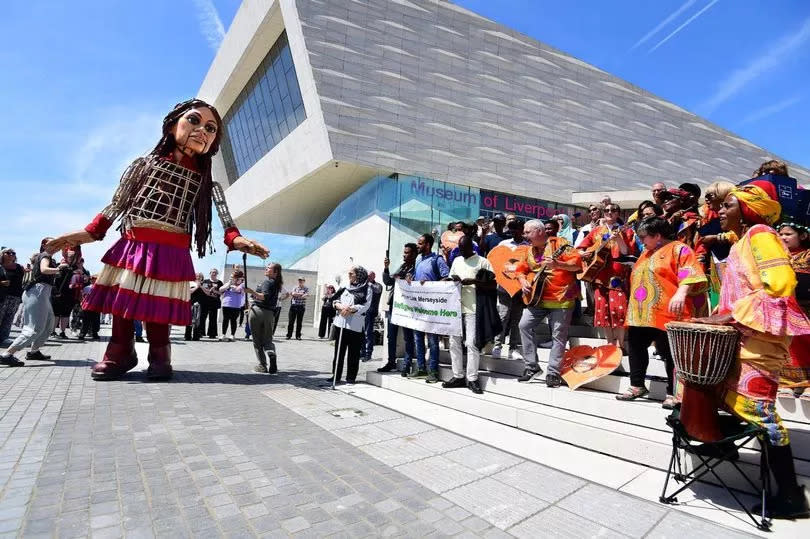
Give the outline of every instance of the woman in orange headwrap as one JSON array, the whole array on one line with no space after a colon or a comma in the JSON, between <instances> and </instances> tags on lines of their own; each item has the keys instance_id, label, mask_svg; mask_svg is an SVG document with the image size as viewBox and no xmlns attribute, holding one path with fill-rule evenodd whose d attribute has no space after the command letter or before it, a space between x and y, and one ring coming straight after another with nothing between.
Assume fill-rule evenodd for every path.
<instances>
[{"instance_id":1,"label":"woman in orange headwrap","mask_svg":"<svg viewBox=\"0 0 810 539\"><path fill-rule=\"evenodd\" d=\"M790 360L789 347L792 336L810 334L810 321L799 306L794 295L797 280L784 245L772 226L780 218L781 210L773 184L763 181L755 181L743 187L738 187L727 196L719 213L722 229L726 232L734 232L739 239L731 249L721 288L718 308L715 315L694 320L701 323L734 325L742 334L738 358L731 368L721 390L722 405L733 414L765 431L768 459L778 487L778 495L768 501L767 509L771 518L810 518L810 509L802 487L797 483L788 432L776 411L775 402L781 369Z\"/></svg>"}]
</instances>

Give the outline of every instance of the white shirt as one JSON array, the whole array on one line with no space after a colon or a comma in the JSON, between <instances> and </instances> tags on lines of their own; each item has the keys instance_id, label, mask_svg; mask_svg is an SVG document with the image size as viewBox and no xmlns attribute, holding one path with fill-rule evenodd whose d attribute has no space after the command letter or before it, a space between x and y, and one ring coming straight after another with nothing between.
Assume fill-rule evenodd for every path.
<instances>
[{"instance_id":1,"label":"white shirt","mask_svg":"<svg viewBox=\"0 0 810 539\"><path fill-rule=\"evenodd\" d=\"M579 233L573 247L578 247L584 240L593 229L595 225L592 223L588 223L579 229Z\"/></svg>"},{"instance_id":2,"label":"white shirt","mask_svg":"<svg viewBox=\"0 0 810 539\"><path fill-rule=\"evenodd\" d=\"M500 242L497 246L504 246L508 247L513 250L517 248L515 247L526 245L531 245L528 241L524 239L520 242L516 242L513 237Z\"/></svg>"},{"instance_id":3,"label":"white shirt","mask_svg":"<svg viewBox=\"0 0 810 539\"><path fill-rule=\"evenodd\" d=\"M354 304L355 298L348 290L344 290L337 302L341 303L342 307L350 306L357 311L346 317L342 316L338 310L332 324L339 328L343 328L360 333L364 330L365 318L365 314L371 304L372 296L371 290L367 291L365 304Z\"/></svg>"},{"instance_id":4,"label":"white shirt","mask_svg":"<svg viewBox=\"0 0 810 539\"><path fill-rule=\"evenodd\" d=\"M475 254L468 258L464 258L460 255L454 259L449 275L450 277L457 276L461 279L474 279L480 269L486 269L493 272L490 262L485 258ZM474 314L476 311L476 294L475 285L462 285L461 295L462 313L467 314Z\"/></svg>"}]
</instances>

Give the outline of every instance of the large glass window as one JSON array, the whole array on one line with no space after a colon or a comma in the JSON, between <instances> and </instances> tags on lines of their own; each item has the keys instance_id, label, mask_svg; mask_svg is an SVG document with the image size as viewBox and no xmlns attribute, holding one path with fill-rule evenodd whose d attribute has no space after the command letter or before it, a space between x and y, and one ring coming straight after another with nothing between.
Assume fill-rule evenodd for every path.
<instances>
[{"instance_id":1,"label":"large glass window","mask_svg":"<svg viewBox=\"0 0 810 539\"><path fill-rule=\"evenodd\" d=\"M306 116L296 73L285 32L280 36L238 97L224 119L225 131L222 143L222 148L229 184L233 183L302 122Z\"/></svg>"},{"instance_id":2,"label":"large glass window","mask_svg":"<svg viewBox=\"0 0 810 539\"><path fill-rule=\"evenodd\" d=\"M513 213L525 219L539 218L545 220L557 213L566 213L572 216L583 210L573 206L479 189L423 177L395 174L389 177L379 176L372 179L342 201L325 220L308 238L303 249L289 260L283 261L283 265L288 266L313 252L344 230L374 214L388 221L389 249L398 250L406 242L414 241L422 233L432 233L439 238L446 229L449 223L457 221L473 222L479 215L490 216L497 212Z\"/></svg>"}]
</instances>

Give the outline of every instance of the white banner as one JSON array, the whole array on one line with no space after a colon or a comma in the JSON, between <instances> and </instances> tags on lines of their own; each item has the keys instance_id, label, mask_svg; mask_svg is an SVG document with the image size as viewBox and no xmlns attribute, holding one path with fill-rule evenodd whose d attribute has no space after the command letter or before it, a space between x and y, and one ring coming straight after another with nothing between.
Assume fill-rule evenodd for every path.
<instances>
[{"instance_id":1,"label":"white banner","mask_svg":"<svg viewBox=\"0 0 810 539\"><path fill-rule=\"evenodd\" d=\"M460 284L452 281L427 281L423 285L414 280L410 285L404 279L398 279L395 286L392 309L391 322L397 325L428 333L462 336Z\"/></svg>"}]
</instances>

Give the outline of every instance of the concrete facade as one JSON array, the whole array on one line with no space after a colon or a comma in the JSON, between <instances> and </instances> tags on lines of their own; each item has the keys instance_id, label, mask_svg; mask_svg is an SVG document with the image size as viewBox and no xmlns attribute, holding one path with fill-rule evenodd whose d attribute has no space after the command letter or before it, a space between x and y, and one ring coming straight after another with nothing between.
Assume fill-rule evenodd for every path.
<instances>
[{"instance_id":1,"label":"concrete facade","mask_svg":"<svg viewBox=\"0 0 810 539\"><path fill-rule=\"evenodd\" d=\"M544 44L452 4L430 0L245 0L201 89L202 97L212 99L224 115L277 36L286 28L308 118L226 191L239 226L301 235L315 229L338 202L375 174L398 171L475 187L569 203L574 192L645 189L654 181L709 183L716 180L741 181L763 161L775 155L641 89ZM802 182L810 182L810 171L791 164L791 173ZM225 182L220 166L215 177Z\"/></svg>"}]
</instances>

